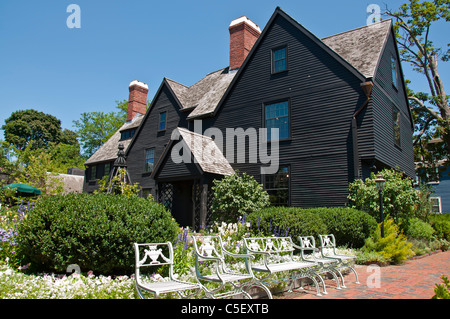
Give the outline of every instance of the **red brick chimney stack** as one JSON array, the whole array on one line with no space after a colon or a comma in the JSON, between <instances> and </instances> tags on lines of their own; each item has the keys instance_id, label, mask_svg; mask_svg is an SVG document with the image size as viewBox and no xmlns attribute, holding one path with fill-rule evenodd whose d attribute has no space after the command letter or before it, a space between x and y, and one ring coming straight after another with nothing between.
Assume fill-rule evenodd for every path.
<instances>
[{"instance_id":1,"label":"red brick chimney stack","mask_svg":"<svg viewBox=\"0 0 450 319\"><path fill-rule=\"evenodd\" d=\"M230 37L230 70L236 69L240 67L244 61L253 46L261 33L260 28L252 21L245 16L239 18L232 21L229 27Z\"/></svg>"},{"instance_id":2,"label":"red brick chimney stack","mask_svg":"<svg viewBox=\"0 0 450 319\"><path fill-rule=\"evenodd\" d=\"M148 84L135 80L130 83L129 88L129 99L128 104L127 121L131 121L137 113L144 114L146 113L148 88Z\"/></svg>"}]
</instances>

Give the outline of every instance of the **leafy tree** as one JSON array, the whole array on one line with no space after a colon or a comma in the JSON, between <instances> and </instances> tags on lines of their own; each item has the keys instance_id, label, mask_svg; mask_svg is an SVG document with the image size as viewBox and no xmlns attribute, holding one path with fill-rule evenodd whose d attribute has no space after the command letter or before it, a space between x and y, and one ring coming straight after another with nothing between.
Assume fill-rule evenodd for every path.
<instances>
[{"instance_id":1,"label":"leafy tree","mask_svg":"<svg viewBox=\"0 0 450 319\"><path fill-rule=\"evenodd\" d=\"M226 176L220 180L215 180L212 189L214 193L212 208L215 215L227 221L236 221L238 217L242 216L270 205L269 196L260 184L251 176L245 173L236 172L236 173L230 176Z\"/></svg>"},{"instance_id":2,"label":"leafy tree","mask_svg":"<svg viewBox=\"0 0 450 319\"><path fill-rule=\"evenodd\" d=\"M425 91L415 92L408 88L408 97L413 113L414 121L416 128L416 134L414 138L414 143L417 161L427 162L422 171L428 171L422 177L435 175L437 161L444 159L450 152L450 119L449 98L446 94L443 82L438 72L438 61L447 62L450 57L450 49L445 49L435 46L431 36L431 27L440 22L448 22L450 18L450 0L436 0L428 1L410 0L400 6L399 10L394 12L386 8L384 15L394 19L394 28L398 43L401 60L410 64L414 71L424 75L428 85ZM434 142L430 149L429 140Z\"/></svg>"},{"instance_id":3,"label":"leafy tree","mask_svg":"<svg viewBox=\"0 0 450 319\"><path fill-rule=\"evenodd\" d=\"M0 174L5 174L7 178L7 182L10 183L14 178L14 176L18 169L16 160L11 160L17 156L18 149L11 145L5 141L0 140Z\"/></svg>"},{"instance_id":4,"label":"leafy tree","mask_svg":"<svg viewBox=\"0 0 450 319\"><path fill-rule=\"evenodd\" d=\"M391 169L385 169L380 172L383 177L386 181L383 193L383 208L385 214L389 214L395 218L408 218L414 214L416 205L420 198L419 191L412 188L412 179L408 178L404 178L401 172ZM379 197L375 182L376 176L373 172L370 177L363 181L359 179L349 184L349 193L348 198L350 201L350 207L366 211L378 220L379 214Z\"/></svg>"},{"instance_id":5,"label":"leafy tree","mask_svg":"<svg viewBox=\"0 0 450 319\"><path fill-rule=\"evenodd\" d=\"M5 141L13 145L18 149L24 150L33 140L33 149L38 149L40 148L47 149L51 142L58 143L62 142L72 144L78 144L75 133L67 129L63 131L61 127L61 121L52 115L37 111L33 109L29 109L27 110L21 110L13 112L5 121L3 126Z\"/></svg>"},{"instance_id":6,"label":"leafy tree","mask_svg":"<svg viewBox=\"0 0 450 319\"><path fill-rule=\"evenodd\" d=\"M109 113L99 112L85 112L81 114L80 120L72 121L77 128L76 132L78 135L82 144L83 154L88 157L89 157L119 129L126 121L128 102L125 100L121 102L116 100L118 111Z\"/></svg>"},{"instance_id":7,"label":"leafy tree","mask_svg":"<svg viewBox=\"0 0 450 319\"><path fill-rule=\"evenodd\" d=\"M19 152L18 157L19 169L15 178L14 182L27 184L35 187L41 190L43 196L61 194L63 191L63 181L54 172L51 154L42 149L33 149L33 143L30 143L24 150Z\"/></svg>"},{"instance_id":8,"label":"leafy tree","mask_svg":"<svg viewBox=\"0 0 450 319\"><path fill-rule=\"evenodd\" d=\"M46 152L50 155L51 161L51 166L52 172L57 173L61 173L65 174L69 168L80 168L84 169L84 163L86 160L86 158L80 155L80 151L79 144L75 144L51 143L50 147Z\"/></svg>"}]
</instances>

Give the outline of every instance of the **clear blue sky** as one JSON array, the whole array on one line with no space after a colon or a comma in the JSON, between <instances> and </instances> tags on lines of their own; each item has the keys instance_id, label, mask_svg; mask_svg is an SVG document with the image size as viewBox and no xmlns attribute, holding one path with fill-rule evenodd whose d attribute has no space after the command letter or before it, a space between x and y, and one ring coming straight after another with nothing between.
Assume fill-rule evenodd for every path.
<instances>
[{"instance_id":1,"label":"clear blue sky","mask_svg":"<svg viewBox=\"0 0 450 319\"><path fill-rule=\"evenodd\" d=\"M369 4L379 4L383 9L386 3L389 8L398 8L403 0L338 0L307 1L301 0L272 1L268 0L168 0L164 1L142 0L42 0L38 1L10 0L0 0L0 126L13 111L32 108L55 116L62 121L62 127L74 130L73 121L79 119L82 112L101 111L106 112L115 111L116 100L128 99L128 85L134 78L149 84L149 99L152 99L163 78L167 77L190 86L208 73L229 65L229 39L228 26L233 19L246 15L263 29L277 5L300 23L320 38L365 25L367 17L366 9ZM81 7L81 29L69 29L66 24L69 14L66 9L73 2ZM448 42L449 27L442 24L432 30L432 38L441 45ZM406 77L415 81L413 88L418 91L425 82L419 81L408 65L403 65ZM450 65L440 62L440 73L450 92ZM0 130L0 140L4 132Z\"/></svg>"}]
</instances>

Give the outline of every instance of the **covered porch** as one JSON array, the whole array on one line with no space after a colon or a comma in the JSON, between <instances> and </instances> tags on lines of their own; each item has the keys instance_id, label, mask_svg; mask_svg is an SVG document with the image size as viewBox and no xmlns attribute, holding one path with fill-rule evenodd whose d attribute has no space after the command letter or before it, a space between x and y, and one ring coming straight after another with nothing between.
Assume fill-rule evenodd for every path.
<instances>
[{"instance_id":1,"label":"covered porch","mask_svg":"<svg viewBox=\"0 0 450 319\"><path fill-rule=\"evenodd\" d=\"M220 150L211 138L195 133L183 128L177 128L172 136L178 137L178 140L174 139L170 141L152 173L152 177L156 183L156 195L157 201L165 206L171 213L180 226L188 226L198 231L207 227L211 223L213 193L211 188L215 179L219 179L226 175L234 175L234 170L225 158Z\"/></svg>"}]
</instances>

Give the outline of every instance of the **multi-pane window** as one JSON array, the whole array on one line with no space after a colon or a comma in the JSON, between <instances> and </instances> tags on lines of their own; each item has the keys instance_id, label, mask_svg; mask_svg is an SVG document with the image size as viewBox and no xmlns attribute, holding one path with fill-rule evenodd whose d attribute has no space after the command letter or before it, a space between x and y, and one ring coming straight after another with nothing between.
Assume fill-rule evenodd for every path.
<instances>
[{"instance_id":1,"label":"multi-pane window","mask_svg":"<svg viewBox=\"0 0 450 319\"><path fill-rule=\"evenodd\" d=\"M395 88L397 88L398 76L398 70L397 61L392 55L391 57L391 67L392 79L392 83Z\"/></svg>"},{"instance_id":2,"label":"multi-pane window","mask_svg":"<svg viewBox=\"0 0 450 319\"><path fill-rule=\"evenodd\" d=\"M272 206L289 206L289 192L290 184L289 179L290 177L289 166L280 166L278 173L265 175L265 188L269 196L270 201Z\"/></svg>"},{"instance_id":3,"label":"multi-pane window","mask_svg":"<svg viewBox=\"0 0 450 319\"><path fill-rule=\"evenodd\" d=\"M104 168L104 176L108 176L110 172L111 163L105 163Z\"/></svg>"},{"instance_id":4,"label":"multi-pane window","mask_svg":"<svg viewBox=\"0 0 450 319\"><path fill-rule=\"evenodd\" d=\"M162 112L160 113L159 126L159 130L161 131L166 129L167 112Z\"/></svg>"},{"instance_id":5,"label":"multi-pane window","mask_svg":"<svg viewBox=\"0 0 450 319\"><path fill-rule=\"evenodd\" d=\"M91 167L91 173L90 180L95 180L96 178L96 171L97 173L96 166L94 165L92 166Z\"/></svg>"},{"instance_id":6,"label":"multi-pane window","mask_svg":"<svg viewBox=\"0 0 450 319\"><path fill-rule=\"evenodd\" d=\"M154 148L150 148L145 150L145 169L144 167L145 172L150 172L153 170L154 164L154 159L155 155L154 152Z\"/></svg>"},{"instance_id":7,"label":"multi-pane window","mask_svg":"<svg viewBox=\"0 0 450 319\"><path fill-rule=\"evenodd\" d=\"M132 129L126 130L121 132L121 140L125 140L129 139L133 137L136 131L136 128L134 128Z\"/></svg>"},{"instance_id":8,"label":"multi-pane window","mask_svg":"<svg viewBox=\"0 0 450 319\"><path fill-rule=\"evenodd\" d=\"M274 128L278 129L279 135L279 140L286 139L290 137L289 130L289 101L283 101L278 103L268 104L265 105L265 125L267 129L267 141L271 141L272 139L271 133L271 129Z\"/></svg>"},{"instance_id":9,"label":"multi-pane window","mask_svg":"<svg viewBox=\"0 0 450 319\"><path fill-rule=\"evenodd\" d=\"M432 212L435 213L442 213L441 197L430 197L430 200L432 204Z\"/></svg>"},{"instance_id":10,"label":"multi-pane window","mask_svg":"<svg viewBox=\"0 0 450 319\"><path fill-rule=\"evenodd\" d=\"M288 70L287 69L287 49L286 47L283 47L272 50L272 73L276 73L280 72Z\"/></svg>"},{"instance_id":11,"label":"multi-pane window","mask_svg":"<svg viewBox=\"0 0 450 319\"><path fill-rule=\"evenodd\" d=\"M394 135L394 139L395 143L399 148L401 145L401 140L400 135L401 137L400 128L400 112L397 107L394 106L393 109L393 119Z\"/></svg>"}]
</instances>

